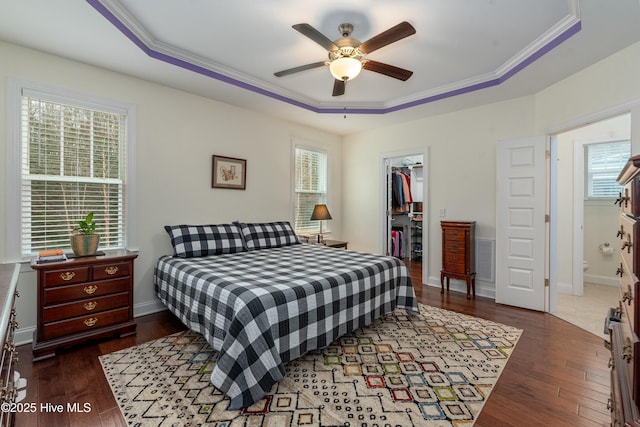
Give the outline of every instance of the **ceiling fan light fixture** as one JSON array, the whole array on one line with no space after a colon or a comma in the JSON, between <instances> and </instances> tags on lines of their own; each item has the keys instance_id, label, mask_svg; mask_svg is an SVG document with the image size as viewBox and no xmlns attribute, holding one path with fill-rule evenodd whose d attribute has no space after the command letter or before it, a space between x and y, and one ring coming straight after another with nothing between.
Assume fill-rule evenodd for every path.
<instances>
[{"instance_id":1,"label":"ceiling fan light fixture","mask_svg":"<svg viewBox=\"0 0 640 427\"><path fill-rule=\"evenodd\" d=\"M329 68L331 73L335 79L344 81L353 79L358 76L358 75L362 69L362 63L357 59L350 57L341 57L334 60L330 63Z\"/></svg>"}]
</instances>

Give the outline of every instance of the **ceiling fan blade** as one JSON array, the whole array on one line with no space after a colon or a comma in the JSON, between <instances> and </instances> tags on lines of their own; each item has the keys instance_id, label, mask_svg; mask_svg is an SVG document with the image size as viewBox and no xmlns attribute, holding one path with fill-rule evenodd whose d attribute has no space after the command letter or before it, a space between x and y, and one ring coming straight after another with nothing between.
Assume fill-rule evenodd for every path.
<instances>
[{"instance_id":1,"label":"ceiling fan blade","mask_svg":"<svg viewBox=\"0 0 640 427\"><path fill-rule=\"evenodd\" d=\"M332 41L313 27L306 23L302 23L291 26L293 28L323 47L328 51L333 50L339 50L338 46Z\"/></svg>"},{"instance_id":2,"label":"ceiling fan blade","mask_svg":"<svg viewBox=\"0 0 640 427\"><path fill-rule=\"evenodd\" d=\"M332 96L339 96L344 94L345 93L346 81L342 80L335 79L334 84Z\"/></svg>"},{"instance_id":3,"label":"ceiling fan blade","mask_svg":"<svg viewBox=\"0 0 640 427\"><path fill-rule=\"evenodd\" d=\"M407 37L416 33L415 29L412 25L405 21L379 34L360 44L359 49L362 53L367 54L387 45Z\"/></svg>"},{"instance_id":4,"label":"ceiling fan blade","mask_svg":"<svg viewBox=\"0 0 640 427\"><path fill-rule=\"evenodd\" d=\"M304 65L284 70L274 73L275 77L280 77L311 69L319 67L326 65L326 62L323 61Z\"/></svg>"},{"instance_id":5,"label":"ceiling fan blade","mask_svg":"<svg viewBox=\"0 0 640 427\"><path fill-rule=\"evenodd\" d=\"M391 77L404 81L408 79L412 76L413 72L408 70L391 65L372 60L363 61L363 68L368 70L382 74Z\"/></svg>"}]
</instances>

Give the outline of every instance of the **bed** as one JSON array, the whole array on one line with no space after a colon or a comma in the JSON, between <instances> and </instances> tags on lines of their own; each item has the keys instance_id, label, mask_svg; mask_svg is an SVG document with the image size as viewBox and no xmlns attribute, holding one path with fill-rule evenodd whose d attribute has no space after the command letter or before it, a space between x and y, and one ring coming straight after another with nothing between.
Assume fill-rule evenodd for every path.
<instances>
[{"instance_id":1,"label":"bed","mask_svg":"<svg viewBox=\"0 0 640 427\"><path fill-rule=\"evenodd\" d=\"M285 364L310 351L326 347L339 337L356 329L397 308L419 312L407 267L399 259L298 242L288 222L252 224L230 224L211 226L180 226L166 227L172 239L175 254L160 257L154 271L154 281L158 297L188 328L201 334L218 353L218 359L211 375L211 383L230 398L229 409L244 408L260 400L285 374ZM210 227L214 227L213 238Z\"/></svg>"}]
</instances>

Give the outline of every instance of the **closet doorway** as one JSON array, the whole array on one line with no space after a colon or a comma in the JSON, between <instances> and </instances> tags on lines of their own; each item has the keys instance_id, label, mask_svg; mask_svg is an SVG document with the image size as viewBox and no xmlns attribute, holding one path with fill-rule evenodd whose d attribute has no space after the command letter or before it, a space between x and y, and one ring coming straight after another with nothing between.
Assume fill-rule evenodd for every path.
<instances>
[{"instance_id":1,"label":"closet doorway","mask_svg":"<svg viewBox=\"0 0 640 427\"><path fill-rule=\"evenodd\" d=\"M428 283L428 207L427 200L428 188L427 181L428 173L427 153L420 151L402 152L384 155L382 161L383 170L382 177L382 195L383 205L381 209L383 215L382 246L382 252L387 255L396 257L420 266L422 273L422 284Z\"/></svg>"}]
</instances>

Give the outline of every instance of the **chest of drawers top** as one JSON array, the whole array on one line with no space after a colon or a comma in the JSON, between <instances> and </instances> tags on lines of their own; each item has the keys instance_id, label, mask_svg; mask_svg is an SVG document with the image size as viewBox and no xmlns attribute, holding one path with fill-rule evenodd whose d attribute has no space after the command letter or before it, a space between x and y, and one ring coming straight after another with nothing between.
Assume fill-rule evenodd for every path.
<instances>
[{"instance_id":1,"label":"chest of drawers top","mask_svg":"<svg viewBox=\"0 0 640 427\"><path fill-rule=\"evenodd\" d=\"M68 270L81 271L84 269L90 270L91 269L95 270L95 266L129 261L138 257L137 253L126 250L105 251L104 255L91 256L87 257L69 258L68 260L59 262L36 263L34 259L31 263L31 268L38 271L63 270L67 269ZM85 280L98 280L99 276L97 277L85 277Z\"/></svg>"}]
</instances>

